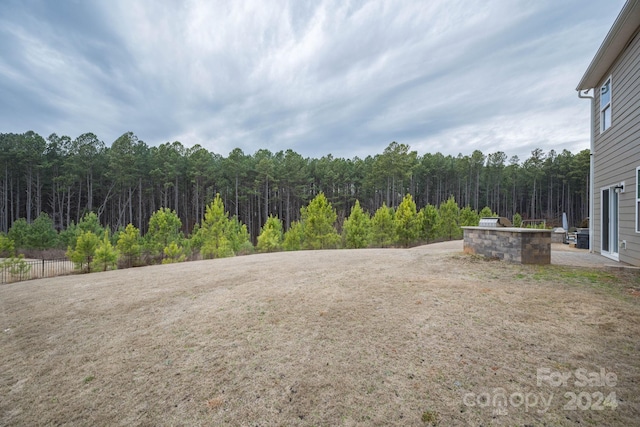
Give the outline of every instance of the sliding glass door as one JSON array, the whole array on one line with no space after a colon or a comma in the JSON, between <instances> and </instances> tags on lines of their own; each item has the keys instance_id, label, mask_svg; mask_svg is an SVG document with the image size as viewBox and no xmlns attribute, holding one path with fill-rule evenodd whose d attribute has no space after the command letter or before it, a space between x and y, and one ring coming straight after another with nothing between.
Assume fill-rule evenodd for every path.
<instances>
[{"instance_id":1,"label":"sliding glass door","mask_svg":"<svg viewBox=\"0 0 640 427\"><path fill-rule=\"evenodd\" d=\"M601 210L601 254L617 260L618 258L618 194L612 186L601 190Z\"/></svg>"}]
</instances>

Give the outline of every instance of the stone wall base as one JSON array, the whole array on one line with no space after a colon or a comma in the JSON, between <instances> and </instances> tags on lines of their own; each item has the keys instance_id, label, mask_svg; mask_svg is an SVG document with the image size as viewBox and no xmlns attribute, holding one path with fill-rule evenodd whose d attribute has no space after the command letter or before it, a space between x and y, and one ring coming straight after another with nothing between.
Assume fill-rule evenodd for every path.
<instances>
[{"instance_id":1,"label":"stone wall base","mask_svg":"<svg viewBox=\"0 0 640 427\"><path fill-rule=\"evenodd\" d=\"M464 233L464 253L483 255L489 258L495 258L509 262L525 264L551 264L551 230L545 230L493 227L463 227Z\"/></svg>"}]
</instances>

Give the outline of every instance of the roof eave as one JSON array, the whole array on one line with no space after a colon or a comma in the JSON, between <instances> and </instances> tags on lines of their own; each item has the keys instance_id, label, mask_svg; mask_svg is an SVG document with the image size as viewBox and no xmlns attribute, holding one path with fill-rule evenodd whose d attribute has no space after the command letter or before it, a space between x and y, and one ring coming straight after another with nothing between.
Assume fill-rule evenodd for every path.
<instances>
[{"instance_id":1,"label":"roof eave","mask_svg":"<svg viewBox=\"0 0 640 427\"><path fill-rule=\"evenodd\" d=\"M629 40L637 31L640 24L640 0L628 0L615 21L590 64L576 89L578 91L587 90L596 87L610 68L613 63L625 48Z\"/></svg>"}]
</instances>

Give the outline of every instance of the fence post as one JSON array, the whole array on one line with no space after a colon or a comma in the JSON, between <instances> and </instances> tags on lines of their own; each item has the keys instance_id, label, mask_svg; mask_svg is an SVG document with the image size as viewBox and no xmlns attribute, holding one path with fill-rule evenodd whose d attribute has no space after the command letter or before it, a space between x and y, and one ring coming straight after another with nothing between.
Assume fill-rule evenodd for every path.
<instances>
[{"instance_id":1,"label":"fence post","mask_svg":"<svg viewBox=\"0 0 640 427\"><path fill-rule=\"evenodd\" d=\"M42 259L42 277L45 277L45 259Z\"/></svg>"}]
</instances>

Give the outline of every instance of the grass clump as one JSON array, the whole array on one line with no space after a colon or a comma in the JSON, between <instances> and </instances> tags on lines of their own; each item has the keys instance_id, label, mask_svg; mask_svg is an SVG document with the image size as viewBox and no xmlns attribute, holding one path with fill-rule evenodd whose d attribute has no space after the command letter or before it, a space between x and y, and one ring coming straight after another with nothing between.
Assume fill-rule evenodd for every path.
<instances>
[{"instance_id":1,"label":"grass clump","mask_svg":"<svg viewBox=\"0 0 640 427\"><path fill-rule=\"evenodd\" d=\"M435 411L428 410L423 412L421 419L425 424L427 424L435 426L438 424L438 418L439 420L438 413Z\"/></svg>"}]
</instances>

